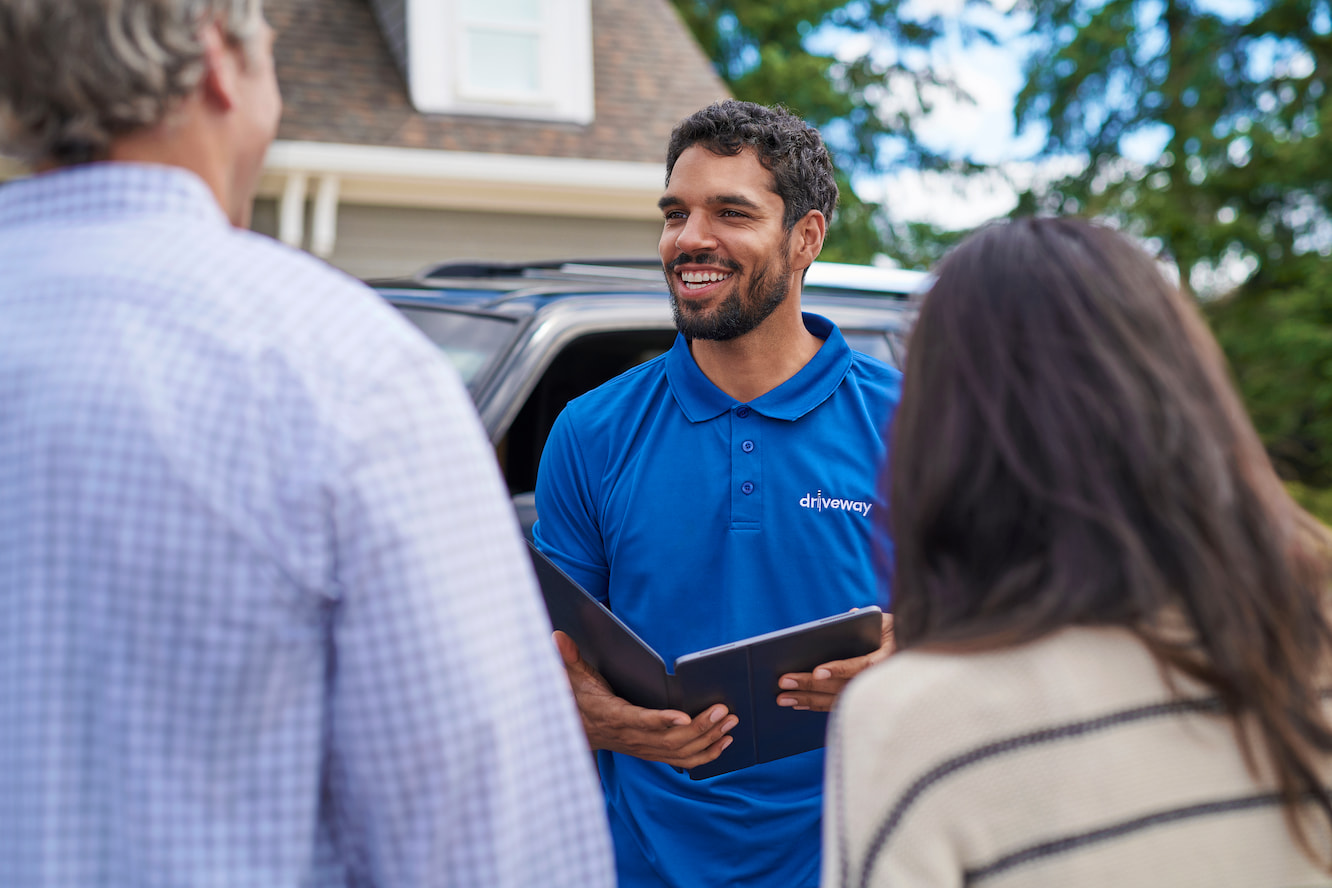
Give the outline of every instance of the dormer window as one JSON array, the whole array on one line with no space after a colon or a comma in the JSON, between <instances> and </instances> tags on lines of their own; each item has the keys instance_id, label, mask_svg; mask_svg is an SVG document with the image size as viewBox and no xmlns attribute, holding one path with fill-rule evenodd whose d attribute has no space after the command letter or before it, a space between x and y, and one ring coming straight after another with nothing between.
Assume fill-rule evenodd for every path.
<instances>
[{"instance_id":1,"label":"dormer window","mask_svg":"<svg viewBox=\"0 0 1332 888\"><path fill-rule=\"evenodd\" d=\"M529 102L540 101L543 69L543 40L549 30L543 20L544 4L539 0L462 0L460 10L461 41L459 91L461 97L481 101L506 101Z\"/></svg>"},{"instance_id":2,"label":"dormer window","mask_svg":"<svg viewBox=\"0 0 1332 888\"><path fill-rule=\"evenodd\" d=\"M588 123L593 117L592 50L590 0L406 0L406 70L413 104L422 112L495 116Z\"/></svg>"}]
</instances>

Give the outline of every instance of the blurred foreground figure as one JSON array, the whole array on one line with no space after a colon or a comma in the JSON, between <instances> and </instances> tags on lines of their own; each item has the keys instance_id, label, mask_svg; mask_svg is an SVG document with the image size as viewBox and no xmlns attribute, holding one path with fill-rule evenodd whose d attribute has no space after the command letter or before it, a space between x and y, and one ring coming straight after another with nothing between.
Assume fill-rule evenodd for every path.
<instances>
[{"instance_id":1,"label":"blurred foreground figure","mask_svg":"<svg viewBox=\"0 0 1332 888\"><path fill-rule=\"evenodd\" d=\"M891 524L896 545L895 608L899 653L851 684L834 712L826 795L825 886L1260 886L1327 885L1332 839L1328 787L1332 747L1324 690L1329 687L1328 548L1323 530L1286 497L1228 380L1223 360L1193 305L1164 279L1149 256L1114 232L1072 219L1021 220L983 229L944 259L913 334L890 457Z\"/></svg>"},{"instance_id":2,"label":"blurred foreground figure","mask_svg":"<svg viewBox=\"0 0 1332 888\"><path fill-rule=\"evenodd\" d=\"M0 828L0 886L608 886L612 871L604 811L566 680L492 456L462 386L434 349L367 289L302 254L241 229L280 110L269 29L255 0L0 0L0 149L32 161L40 174L0 187Z\"/></svg>"}]
</instances>

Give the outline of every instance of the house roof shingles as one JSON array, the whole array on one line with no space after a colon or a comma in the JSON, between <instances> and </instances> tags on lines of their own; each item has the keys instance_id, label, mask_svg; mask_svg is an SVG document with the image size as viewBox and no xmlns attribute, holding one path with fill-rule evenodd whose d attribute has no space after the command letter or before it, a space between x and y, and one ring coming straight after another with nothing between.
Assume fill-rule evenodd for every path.
<instances>
[{"instance_id":1,"label":"house roof shingles","mask_svg":"<svg viewBox=\"0 0 1332 888\"><path fill-rule=\"evenodd\" d=\"M591 0L594 64L595 120L587 125L469 116L418 113L411 105L405 83L380 30L368 0L266 0L267 16L279 35L275 55L285 108L278 139L439 150L656 163L662 163L670 131L680 119L727 94L727 90L667 0Z\"/></svg>"}]
</instances>

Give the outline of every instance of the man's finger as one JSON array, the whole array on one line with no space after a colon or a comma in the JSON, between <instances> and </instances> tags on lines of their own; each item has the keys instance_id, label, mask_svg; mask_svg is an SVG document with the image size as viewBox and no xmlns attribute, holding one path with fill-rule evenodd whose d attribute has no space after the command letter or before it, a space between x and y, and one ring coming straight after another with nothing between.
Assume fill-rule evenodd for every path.
<instances>
[{"instance_id":1,"label":"man's finger","mask_svg":"<svg viewBox=\"0 0 1332 888\"><path fill-rule=\"evenodd\" d=\"M894 621L893 614L882 614L881 644L879 648L869 654L859 657L822 664L814 669L812 676L815 681L821 681L833 679L846 681L873 665L883 661L895 651Z\"/></svg>"},{"instance_id":2,"label":"man's finger","mask_svg":"<svg viewBox=\"0 0 1332 888\"><path fill-rule=\"evenodd\" d=\"M689 730L691 738L675 748L667 762L677 767L690 768L712 761L734 741L729 733L739 722L738 716L728 713L724 706L718 705L696 716Z\"/></svg>"},{"instance_id":3,"label":"man's finger","mask_svg":"<svg viewBox=\"0 0 1332 888\"><path fill-rule=\"evenodd\" d=\"M826 693L814 692L798 692L796 693L783 693L777 699L777 705L799 711L830 711L839 696L837 692Z\"/></svg>"},{"instance_id":4,"label":"man's finger","mask_svg":"<svg viewBox=\"0 0 1332 888\"><path fill-rule=\"evenodd\" d=\"M895 634L894 615L891 613L884 613L881 634L881 649L886 654L890 654L894 652L896 647L895 640Z\"/></svg>"},{"instance_id":5,"label":"man's finger","mask_svg":"<svg viewBox=\"0 0 1332 888\"><path fill-rule=\"evenodd\" d=\"M663 725L666 727L683 727L691 725L694 720L689 717L686 713L672 710L662 710L658 712L663 717Z\"/></svg>"},{"instance_id":6,"label":"man's finger","mask_svg":"<svg viewBox=\"0 0 1332 888\"><path fill-rule=\"evenodd\" d=\"M713 742L728 731L738 723L738 718L733 716L729 717L729 710L723 704L716 704L692 720L692 728L702 737L712 737L709 743Z\"/></svg>"},{"instance_id":7,"label":"man's finger","mask_svg":"<svg viewBox=\"0 0 1332 888\"><path fill-rule=\"evenodd\" d=\"M692 719L687 726L673 732L667 741L675 747L674 752L677 762L702 754L711 749L731 731L739 721L738 717L729 713L725 706L717 704ZM720 748L716 748L716 753L720 755Z\"/></svg>"},{"instance_id":8,"label":"man's finger","mask_svg":"<svg viewBox=\"0 0 1332 888\"><path fill-rule=\"evenodd\" d=\"M713 761L733 742L734 738L728 735L722 737L702 751L687 757L681 758L669 763L681 768L693 768Z\"/></svg>"},{"instance_id":9,"label":"man's finger","mask_svg":"<svg viewBox=\"0 0 1332 888\"><path fill-rule=\"evenodd\" d=\"M892 613L886 613L882 615L881 640L880 647L869 654L853 658L821 664L809 673L790 673L780 676L779 687L784 690L804 690L836 693L835 689L819 687L817 683L831 681L844 683L871 666L883 661L895 651L894 619Z\"/></svg>"},{"instance_id":10,"label":"man's finger","mask_svg":"<svg viewBox=\"0 0 1332 888\"><path fill-rule=\"evenodd\" d=\"M811 675L815 682L831 680L847 681L876 662L874 658L875 654L871 654L846 660L834 661L817 666Z\"/></svg>"},{"instance_id":11,"label":"man's finger","mask_svg":"<svg viewBox=\"0 0 1332 888\"><path fill-rule=\"evenodd\" d=\"M576 644L569 635L557 629L553 634L553 639L557 648L566 667L575 667L581 660L581 654Z\"/></svg>"},{"instance_id":12,"label":"man's finger","mask_svg":"<svg viewBox=\"0 0 1332 888\"><path fill-rule=\"evenodd\" d=\"M843 684L875 662L875 653L847 660L829 662L816 667L812 673L789 673L781 676L778 683L781 690L794 690L824 692L833 692ZM827 682L834 682L836 686L829 686Z\"/></svg>"}]
</instances>

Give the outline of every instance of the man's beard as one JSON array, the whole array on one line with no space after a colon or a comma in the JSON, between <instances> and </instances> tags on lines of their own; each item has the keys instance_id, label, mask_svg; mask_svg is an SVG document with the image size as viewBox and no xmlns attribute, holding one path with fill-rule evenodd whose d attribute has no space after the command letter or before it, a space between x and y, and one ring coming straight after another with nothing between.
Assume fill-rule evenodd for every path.
<instances>
[{"instance_id":1,"label":"man's beard","mask_svg":"<svg viewBox=\"0 0 1332 888\"><path fill-rule=\"evenodd\" d=\"M780 257L780 273L770 281L771 263L765 265L754 273L747 289L742 292L739 285L709 312L677 297L677 286L683 286L673 270L667 269L671 308L677 329L689 340L730 341L753 331L775 311L788 297L790 285L790 262L783 253ZM682 264L719 264L705 261L710 257L691 257L683 254L671 263L672 268Z\"/></svg>"}]
</instances>

